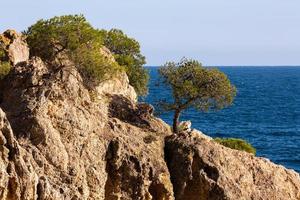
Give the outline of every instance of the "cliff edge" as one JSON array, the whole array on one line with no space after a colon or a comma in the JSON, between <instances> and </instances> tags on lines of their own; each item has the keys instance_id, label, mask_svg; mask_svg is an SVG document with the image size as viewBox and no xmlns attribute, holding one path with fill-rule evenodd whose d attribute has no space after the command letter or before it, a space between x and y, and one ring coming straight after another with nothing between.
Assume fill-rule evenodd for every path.
<instances>
[{"instance_id":1,"label":"cliff edge","mask_svg":"<svg viewBox=\"0 0 300 200\"><path fill-rule=\"evenodd\" d=\"M13 66L10 72L0 83L0 199L40 200L47 199L103 199L107 200L124 199L155 199L160 200L185 199L300 199L300 176L295 172L274 164L263 158L258 158L250 154L229 149L221 146L199 132L184 133L177 135L172 135L170 127L161 120L153 116L153 106L137 102L134 90L130 85L125 73L119 74L116 78L101 83L92 91L85 87L81 76L74 64L67 59L63 60L63 67L58 68L36 57L29 58L29 50L22 36L14 31L6 31L0 38L5 47ZM102 53L107 54L107 59L112 59L105 48Z\"/></svg>"}]
</instances>

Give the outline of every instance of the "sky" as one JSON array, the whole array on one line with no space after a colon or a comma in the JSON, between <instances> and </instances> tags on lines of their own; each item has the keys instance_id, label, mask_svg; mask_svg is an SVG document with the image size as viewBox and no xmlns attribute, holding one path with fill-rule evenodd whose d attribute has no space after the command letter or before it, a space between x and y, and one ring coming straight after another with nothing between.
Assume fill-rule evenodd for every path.
<instances>
[{"instance_id":1,"label":"sky","mask_svg":"<svg viewBox=\"0 0 300 200\"><path fill-rule=\"evenodd\" d=\"M165 0L57 0L17 0L11 1L7 0L1 2L0 21L0 31L2 32L8 29L24 30L39 19L68 14L83 14L94 27L107 29L116 28L122 29L127 34L140 42L142 53L147 57L147 66L159 66L168 61L178 61L183 57L197 59L207 66L233 66L250 65L254 66L285 65L300 65L300 0L294 0Z\"/></svg>"}]
</instances>

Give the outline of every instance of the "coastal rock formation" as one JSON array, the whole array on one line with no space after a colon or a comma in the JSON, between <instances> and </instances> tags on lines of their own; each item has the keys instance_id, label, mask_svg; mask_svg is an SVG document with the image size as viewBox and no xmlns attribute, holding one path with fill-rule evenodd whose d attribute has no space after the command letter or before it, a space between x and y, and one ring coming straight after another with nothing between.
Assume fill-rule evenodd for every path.
<instances>
[{"instance_id":1,"label":"coastal rock formation","mask_svg":"<svg viewBox=\"0 0 300 200\"><path fill-rule=\"evenodd\" d=\"M136 94L131 86L125 73L121 73L115 78L102 83L93 90L87 89L77 68L66 58L62 63L64 67L47 64L37 57L28 58L29 53L24 42L13 48L8 45L18 44L13 41L21 41L21 34L17 34L12 42L7 43L7 49L12 49L10 59L13 65L11 71L0 83L0 199L32 200L55 199L103 199L108 200L125 199L146 199L163 200L182 199L299 199L300 178L298 174L261 158L257 158L249 154L233 150L220 146L199 132L185 133L178 135L172 135L170 127L161 120L153 116L153 106L143 103L138 103ZM106 48L104 52L109 62L114 62Z\"/></svg>"},{"instance_id":2,"label":"coastal rock formation","mask_svg":"<svg viewBox=\"0 0 300 200\"><path fill-rule=\"evenodd\" d=\"M213 200L222 199L231 199L229 200L244 199L282 200L289 199L300 199L300 178L298 173L275 164L264 158L259 158L249 153L230 149L218 144L208 137L197 131L189 133L169 136L166 140L165 155L170 172L173 185L175 198L179 200L200 200L209 199Z\"/></svg>"},{"instance_id":3,"label":"coastal rock formation","mask_svg":"<svg viewBox=\"0 0 300 200\"><path fill-rule=\"evenodd\" d=\"M159 119L153 117L151 112L138 115L141 106L136 101L136 95L133 89L129 84L126 74L120 74L119 79L110 80L108 86L101 90L89 91L84 85L80 74L71 62L64 61L64 66L59 68L45 63L39 58L34 57L13 67L10 73L0 84L0 106L6 115L1 110L1 158L0 199L108 199L164 199L173 199L173 192L168 170L163 154L164 137L170 133L169 127Z\"/></svg>"}]
</instances>

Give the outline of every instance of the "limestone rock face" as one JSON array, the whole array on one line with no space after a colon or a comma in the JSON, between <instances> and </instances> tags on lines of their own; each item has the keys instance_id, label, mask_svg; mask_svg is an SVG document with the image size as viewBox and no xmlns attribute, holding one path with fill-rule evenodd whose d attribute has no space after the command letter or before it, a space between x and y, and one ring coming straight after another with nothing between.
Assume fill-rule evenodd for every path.
<instances>
[{"instance_id":1,"label":"limestone rock face","mask_svg":"<svg viewBox=\"0 0 300 200\"><path fill-rule=\"evenodd\" d=\"M167 166L164 160L163 144L165 136L171 134L168 126L160 120L152 116L151 112L140 114L140 106L136 101L136 95L133 89L129 84L126 74L119 75L124 79L108 81L111 91L103 84L102 92L88 90L84 85L80 74L71 62L65 61L63 67L51 66L46 64L39 58L33 58L14 66L4 82L0 82L0 131L0 156L0 199L73 199L173 199L173 191ZM131 118L123 118L122 116L131 116Z\"/></svg>"},{"instance_id":2,"label":"limestone rock face","mask_svg":"<svg viewBox=\"0 0 300 200\"><path fill-rule=\"evenodd\" d=\"M125 96L130 100L136 102L137 100L137 95L134 89L130 84L129 86L129 80L125 72L123 72L116 77L110 80L108 80L99 84L96 88L97 97L101 98L102 97L108 94L109 95L111 95L116 94Z\"/></svg>"},{"instance_id":3,"label":"limestone rock face","mask_svg":"<svg viewBox=\"0 0 300 200\"><path fill-rule=\"evenodd\" d=\"M4 81L0 81L0 200L77 200L130 200L150 200L199 199L299 199L300 179L298 174L261 158L257 158L249 154L228 149L217 144L200 132L190 130L180 135L172 135L170 127L161 120L153 116L153 106L137 102L137 96L124 73L113 79L102 83L93 90L87 89L77 68L64 56L60 57L61 66L49 65L39 58L35 57L29 59L25 50L27 46L16 32L12 38L5 36L6 48L11 50L10 58L14 65ZM109 63L114 61L108 50L103 49Z\"/></svg>"},{"instance_id":4,"label":"limestone rock face","mask_svg":"<svg viewBox=\"0 0 300 200\"><path fill-rule=\"evenodd\" d=\"M208 137L197 131L188 134L183 134L170 136L166 140L165 155L170 172L173 185L175 198L179 200L200 200L208 199L212 200L223 199L235 200L237 199L246 200L250 199L273 200L286 200L291 199L296 200L300 199L300 175L292 170L288 170L281 166L275 164L264 158L258 158L251 154L227 148L218 144Z\"/></svg>"}]
</instances>

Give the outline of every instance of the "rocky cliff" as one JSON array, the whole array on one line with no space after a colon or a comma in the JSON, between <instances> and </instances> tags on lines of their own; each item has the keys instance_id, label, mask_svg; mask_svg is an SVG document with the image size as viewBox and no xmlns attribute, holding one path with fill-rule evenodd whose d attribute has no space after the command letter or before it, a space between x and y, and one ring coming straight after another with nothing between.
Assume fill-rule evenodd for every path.
<instances>
[{"instance_id":1,"label":"rocky cliff","mask_svg":"<svg viewBox=\"0 0 300 200\"><path fill-rule=\"evenodd\" d=\"M258 158L246 153L233 150L220 146L201 133L196 131L172 135L170 127L161 120L153 116L153 106L136 102L136 95L133 88L129 85L127 77L124 73L113 79L102 83L92 91L86 88L76 67L69 60L64 60L62 68L48 64L36 57L29 58L28 47L20 35L13 31L7 31L0 38L8 54L13 67L8 76L0 83L0 199L41 199L103 199L107 200L124 199L154 199L160 200L185 199L300 199L300 178L298 173L274 164L263 158ZM107 56L111 60L108 51L104 50Z\"/></svg>"}]
</instances>

